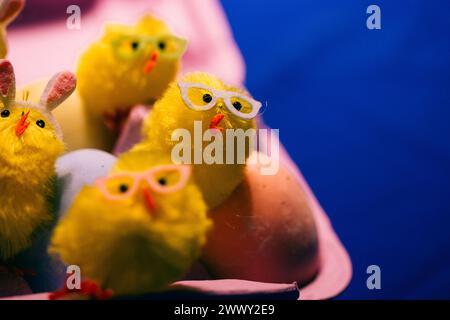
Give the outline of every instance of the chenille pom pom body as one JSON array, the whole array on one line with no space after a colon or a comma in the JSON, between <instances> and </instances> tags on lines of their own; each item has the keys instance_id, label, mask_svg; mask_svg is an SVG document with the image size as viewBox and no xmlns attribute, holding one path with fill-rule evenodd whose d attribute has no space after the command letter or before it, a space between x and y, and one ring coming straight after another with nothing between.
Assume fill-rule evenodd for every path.
<instances>
[{"instance_id":1,"label":"chenille pom pom body","mask_svg":"<svg viewBox=\"0 0 450 320\"><path fill-rule=\"evenodd\" d=\"M163 43L148 44L143 42L141 37L156 37L168 35L172 35L167 26L162 21L146 15L135 26L113 25L107 25L103 37L98 41L92 44L83 54L80 59L77 74L79 81L78 91L87 113L102 116L111 111L126 110L137 104L144 104L152 102L160 96L169 84L175 77L180 65L179 61L180 57L167 59L163 57L164 50L169 50L168 44ZM158 54L151 72L147 72L146 66L152 58L156 52Z\"/></svg>"},{"instance_id":2,"label":"chenille pom pom body","mask_svg":"<svg viewBox=\"0 0 450 320\"><path fill-rule=\"evenodd\" d=\"M214 107L206 111L193 110L188 107L182 97L178 83L173 82L160 100L156 102L154 108L145 122L143 131L144 139L143 144L147 144L151 148L162 150L169 155L178 141L172 141L172 133L179 128L188 130L193 142L195 138L194 121L201 121L202 126L201 135L210 128L219 113L224 116L220 121L220 128L223 139L223 155L226 155L225 129L255 129L256 125L254 119L243 120L227 110L222 99L219 99ZM204 163L194 165L194 176L199 187L209 208L214 208L228 198L233 191L243 179L245 164L208 164ZM198 72L185 75L180 81L186 83L198 83L209 87L218 90L248 95L244 90L228 86L211 74ZM200 103L203 95L206 91L194 92L189 98ZM249 156L249 150L253 147L246 144L245 157ZM203 141L202 149L212 142Z\"/></svg>"},{"instance_id":3,"label":"chenille pom pom body","mask_svg":"<svg viewBox=\"0 0 450 320\"><path fill-rule=\"evenodd\" d=\"M170 283L179 279L186 273L191 265L199 256L206 239L206 234L211 224L207 216L207 210L200 192L190 179L185 186L176 192L164 194L150 191L154 208L149 210L147 193L148 183L140 180L138 188L134 195L127 199L114 201L106 198L97 186L86 186L75 199L67 214L58 225L53 236L50 252L57 255L66 263L80 266L83 276L95 281L104 288L111 289L115 295L133 295L167 289ZM170 163L170 160L148 152L136 149L125 154L120 158L111 175L127 173L141 173L154 167ZM124 177L111 184L111 192L127 190L131 185L129 179ZM170 186L173 176L168 172L161 172L155 178L159 180L163 179Z\"/></svg>"},{"instance_id":4,"label":"chenille pom pom body","mask_svg":"<svg viewBox=\"0 0 450 320\"><path fill-rule=\"evenodd\" d=\"M8 60L0 60L0 185L0 260L8 260L18 253L31 245L33 232L51 220L51 210L48 200L53 194L53 179L55 175L55 160L64 152L64 145L59 125L53 117L51 111L70 95L75 88L75 76L68 72L63 72L56 75L51 79L43 93L39 104L15 101L15 81L13 68Z\"/></svg>"}]
</instances>

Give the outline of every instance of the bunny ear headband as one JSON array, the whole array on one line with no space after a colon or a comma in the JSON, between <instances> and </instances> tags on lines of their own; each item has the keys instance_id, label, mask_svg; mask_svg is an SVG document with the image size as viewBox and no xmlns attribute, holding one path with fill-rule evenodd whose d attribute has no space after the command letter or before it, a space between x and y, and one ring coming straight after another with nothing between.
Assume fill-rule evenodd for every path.
<instances>
[{"instance_id":1,"label":"bunny ear headband","mask_svg":"<svg viewBox=\"0 0 450 320\"><path fill-rule=\"evenodd\" d=\"M47 120L51 122L59 138L62 139L62 133L58 123L51 112L65 100L68 98L75 89L76 85L76 78L73 73L66 71L58 73L51 78L42 94L38 104L34 104L26 102L15 102L16 89L15 76L13 67L9 60L2 59L0 62L0 99L3 104L3 108L13 108L16 106L24 107L37 110L45 116Z\"/></svg>"}]
</instances>

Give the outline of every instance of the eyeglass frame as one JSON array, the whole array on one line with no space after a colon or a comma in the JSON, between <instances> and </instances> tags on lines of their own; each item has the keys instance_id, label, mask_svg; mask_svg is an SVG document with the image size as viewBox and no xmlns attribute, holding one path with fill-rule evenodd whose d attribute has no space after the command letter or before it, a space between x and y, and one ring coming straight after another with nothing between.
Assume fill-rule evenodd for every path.
<instances>
[{"instance_id":1,"label":"eyeglass frame","mask_svg":"<svg viewBox=\"0 0 450 320\"><path fill-rule=\"evenodd\" d=\"M250 97L243 94L237 92L227 91L218 90L205 85L200 83L196 83L179 81L178 84L182 98L185 104L190 108L196 111L203 111L210 110L216 104L219 99L223 100L229 111L238 117L248 120L255 118L258 114L262 106L262 103ZM190 100L188 96L188 91L190 88L194 88L206 90L213 94L212 100L204 106L198 106L193 104ZM246 113L241 112L235 108L231 102L231 98L237 98L245 101L249 103L252 107L252 112Z\"/></svg>"},{"instance_id":2,"label":"eyeglass frame","mask_svg":"<svg viewBox=\"0 0 450 320\"><path fill-rule=\"evenodd\" d=\"M188 165L172 165L160 165L143 172L126 172L117 174L113 174L96 180L95 185L105 198L112 201L119 201L128 199L134 196L138 191L140 182L144 180L152 191L162 194L167 194L176 192L185 187L189 179L191 172L191 167ZM122 178L133 178L133 185L124 193L119 195L110 193L106 184L114 179L119 179ZM180 175L180 180L172 186L164 187L157 183L154 178L155 174L164 171L174 171L174 168Z\"/></svg>"},{"instance_id":3,"label":"eyeglass frame","mask_svg":"<svg viewBox=\"0 0 450 320\"><path fill-rule=\"evenodd\" d=\"M145 44L152 43L156 49L157 47L159 52L158 54L166 59L176 59L183 55L186 50L187 46L187 40L182 38L177 37L173 35L167 34L168 35L154 36L132 35L124 35L117 39L112 40L111 43L113 50L114 54L118 57L123 60L130 60L138 56L138 54L142 52L144 47L143 45L138 48L138 51L134 52L132 56L126 57L118 52L118 47L121 42L125 39L137 39ZM175 53L166 53L157 46L160 41L168 38L173 39L181 44L180 49Z\"/></svg>"}]
</instances>

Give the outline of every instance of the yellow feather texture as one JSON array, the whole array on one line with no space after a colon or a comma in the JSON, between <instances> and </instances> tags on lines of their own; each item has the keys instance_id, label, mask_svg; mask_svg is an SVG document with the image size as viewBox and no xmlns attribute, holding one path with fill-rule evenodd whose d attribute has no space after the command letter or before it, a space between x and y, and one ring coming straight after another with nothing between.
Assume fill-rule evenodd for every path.
<instances>
[{"instance_id":1,"label":"yellow feather texture","mask_svg":"<svg viewBox=\"0 0 450 320\"><path fill-rule=\"evenodd\" d=\"M135 26L115 25L106 26L103 37L98 41L92 44L80 58L77 75L79 92L87 113L91 115L99 116L109 111L125 110L137 104L144 104L151 103L161 95L168 85L175 77L180 66L179 57L175 59L166 59L161 56L161 52L170 48L159 49L157 44L142 42L142 36L164 36L172 34L166 25L160 20L146 15ZM143 71L153 52L160 53L153 70L146 75ZM139 49L138 53L134 54L133 50ZM121 58L120 53L126 57Z\"/></svg>"},{"instance_id":2,"label":"yellow feather texture","mask_svg":"<svg viewBox=\"0 0 450 320\"><path fill-rule=\"evenodd\" d=\"M152 149L158 149L165 153L170 154L174 146L178 143L171 140L172 132L179 128L188 129L191 135L194 140L194 121L202 121L202 133L208 130L211 119L219 112L226 114L222 125L223 129L246 129L256 128L255 120L244 120L230 113L224 108L214 107L207 111L196 111L189 108L183 102L177 82L172 82L161 99L156 102L152 111L144 124L143 132L144 138L143 144ZM214 208L224 201L242 181L245 165L239 164L204 164L194 164L194 175L197 183L209 208ZM216 77L210 74L202 72L196 72L185 75L181 81L203 84L215 89L225 91L232 91L248 95L246 91L226 85ZM226 154L225 137L223 133L223 154ZM203 142L203 151L207 145L212 142ZM247 145L246 157L249 156Z\"/></svg>"},{"instance_id":3,"label":"yellow feather texture","mask_svg":"<svg viewBox=\"0 0 450 320\"><path fill-rule=\"evenodd\" d=\"M7 260L22 250L31 245L33 232L51 219L48 199L52 192L52 180L55 175L55 162L58 156L64 152L64 144L57 135L51 120L37 110L24 107L22 103L7 108L0 106L0 115L7 109L9 116L0 118L0 243L0 260ZM15 129L23 114L30 111L27 120L30 124L21 137L17 137ZM43 120L46 124L43 129L37 125L37 120Z\"/></svg>"},{"instance_id":4,"label":"yellow feather texture","mask_svg":"<svg viewBox=\"0 0 450 320\"><path fill-rule=\"evenodd\" d=\"M207 216L207 210L200 192L191 180L184 188L174 193L166 194L151 192L157 207L150 213L145 205L141 189L131 199L115 201L106 199L96 186L85 186L74 201L73 204L55 230L49 251L57 255L66 263L80 266L82 275L98 282L105 288L112 289L115 295L134 295L167 289L169 284L181 278L199 256L211 223ZM169 163L170 159L165 158L146 150L135 149L123 155L113 170L116 173L145 171L154 166ZM141 181L140 188L145 188L145 183Z\"/></svg>"}]
</instances>

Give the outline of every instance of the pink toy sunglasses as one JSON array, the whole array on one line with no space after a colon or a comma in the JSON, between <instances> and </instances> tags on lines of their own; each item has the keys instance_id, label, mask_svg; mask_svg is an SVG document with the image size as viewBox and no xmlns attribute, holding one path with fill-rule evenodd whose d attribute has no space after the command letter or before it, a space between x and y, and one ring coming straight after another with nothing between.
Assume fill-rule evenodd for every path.
<instances>
[{"instance_id":1,"label":"pink toy sunglasses","mask_svg":"<svg viewBox=\"0 0 450 320\"><path fill-rule=\"evenodd\" d=\"M177 192L185 186L190 176L191 168L187 165L159 165L147 171L138 173L130 172L111 175L100 179L96 180L95 185L107 200L118 201L127 199L133 196L138 192L140 181L145 181L152 191L162 194L165 194ZM163 173L171 173L178 174L178 179L172 184L168 185L166 179L163 178L157 179L159 175ZM110 190L109 185L113 185L117 182L119 182L114 189Z\"/></svg>"}]
</instances>

